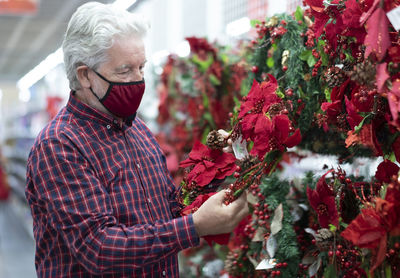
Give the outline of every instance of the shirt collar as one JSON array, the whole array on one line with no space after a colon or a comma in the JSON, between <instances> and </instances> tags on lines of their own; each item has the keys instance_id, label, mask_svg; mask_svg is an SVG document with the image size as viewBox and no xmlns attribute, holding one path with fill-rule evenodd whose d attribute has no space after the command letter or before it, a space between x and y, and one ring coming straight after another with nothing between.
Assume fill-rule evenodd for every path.
<instances>
[{"instance_id":1,"label":"shirt collar","mask_svg":"<svg viewBox=\"0 0 400 278\"><path fill-rule=\"evenodd\" d=\"M115 126L119 127L118 120L110 115L100 111L82 102L75 96L74 91L71 91L68 103L67 104L67 110L80 118L90 120L105 125L113 124ZM124 122L127 126L131 126L136 117L136 112L134 115L125 119Z\"/></svg>"}]
</instances>

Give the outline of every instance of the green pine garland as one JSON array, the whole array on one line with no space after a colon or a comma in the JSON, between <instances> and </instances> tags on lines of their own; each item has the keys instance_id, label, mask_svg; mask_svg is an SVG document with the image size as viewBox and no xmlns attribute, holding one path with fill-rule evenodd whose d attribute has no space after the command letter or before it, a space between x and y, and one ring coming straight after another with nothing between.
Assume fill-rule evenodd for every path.
<instances>
[{"instance_id":1,"label":"green pine garland","mask_svg":"<svg viewBox=\"0 0 400 278\"><path fill-rule=\"evenodd\" d=\"M298 272L298 266L300 262L300 255L297 243L296 234L293 228L293 222L289 207L286 201L286 197L289 192L291 185L287 180L279 180L277 174L274 174L269 177L264 178L260 186L261 193L266 196L265 201L268 205L271 211L274 211L281 203L283 206L283 213L282 228L275 236L278 246L275 257L279 263L285 262L289 265L285 268L280 268L281 273L281 277L285 278L288 277L295 277Z\"/></svg>"}]
</instances>

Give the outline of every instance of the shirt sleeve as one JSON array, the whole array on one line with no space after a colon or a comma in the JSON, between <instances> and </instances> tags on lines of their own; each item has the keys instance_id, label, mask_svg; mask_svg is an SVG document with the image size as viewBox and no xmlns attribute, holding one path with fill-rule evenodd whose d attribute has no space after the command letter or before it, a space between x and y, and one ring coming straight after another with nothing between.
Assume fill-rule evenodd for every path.
<instances>
[{"instance_id":1,"label":"shirt sleeve","mask_svg":"<svg viewBox=\"0 0 400 278\"><path fill-rule=\"evenodd\" d=\"M28 164L28 175L37 190L38 198L45 204L48 212L50 224L60 233L66 244L79 262L92 274L116 273L133 271L148 264L156 263L164 257L178 252L183 249L198 245L199 241L194 225L192 215L181 217L168 221L159 220L151 224L140 224L129 227L119 223L114 216L110 198L107 192L100 182L90 164L74 146L66 139L62 141L56 140L48 140L41 143L32 151Z\"/></svg>"}]
</instances>

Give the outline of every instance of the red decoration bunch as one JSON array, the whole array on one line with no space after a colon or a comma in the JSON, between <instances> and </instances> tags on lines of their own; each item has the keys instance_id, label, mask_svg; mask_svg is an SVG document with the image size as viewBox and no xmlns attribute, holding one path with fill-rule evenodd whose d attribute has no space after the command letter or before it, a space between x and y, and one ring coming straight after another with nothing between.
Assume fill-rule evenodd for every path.
<instances>
[{"instance_id":1,"label":"red decoration bunch","mask_svg":"<svg viewBox=\"0 0 400 278\"><path fill-rule=\"evenodd\" d=\"M183 160L197 140L205 143L207 134L214 129L225 129L229 127L229 112L234 108L234 99L240 95L241 83L245 76L245 69L237 63L241 60L228 50L216 43L211 43L202 38L192 37L187 38L191 50L189 56L182 58L171 54L164 65L158 90L160 96L159 113L157 120L160 126L158 137L160 145L167 155L168 166L178 183L184 173L178 168L178 163Z\"/></svg>"},{"instance_id":2,"label":"red decoration bunch","mask_svg":"<svg viewBox=\"0 0 400 278\"><path fill-rule=\"evenodd\" d=\"M258 156L261 160L265 154L273 150L283 151L288 147L292 147L298 144L301 140L300 130L293 127L288 116L288 112L282 99L275 94L278 86L276 79L272 75L268 75L268 80L263 81L260 85L255 79L248 95L243 98L238 117L241 133L244 139L254 141L254 146L249 154Z\"/></svg>"}]
</instances>

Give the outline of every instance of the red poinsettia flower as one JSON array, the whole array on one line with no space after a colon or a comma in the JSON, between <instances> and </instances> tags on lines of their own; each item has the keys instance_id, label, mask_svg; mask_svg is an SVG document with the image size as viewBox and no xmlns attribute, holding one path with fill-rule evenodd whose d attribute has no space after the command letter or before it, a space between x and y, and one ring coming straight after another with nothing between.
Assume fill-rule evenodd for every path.
<instances>
[{"instance_id":1,"label":"red poinsettia flower","mask_svg":"<svg viewBox=\"0 0 400 278\"><path fill-rule=\"evenodd\" d=\"M330 102L322 102L321 107L322 111L325 111L329 118L334 119L343 111L342 104L344 93L350 83L350 79L348 79L339 87L335 87L333 88L330 96L331 100Z\"/></svg>"},{"instance_id":2,"label":"red poinsettia flower","mask_svg":"<svg viewBox=\"0 0 400 278\"><path fill-rule=\"evenodd\" d=\"M377 179L382 182L389 183L391 182L391 178L395 175L397 176L400 168L394 163L389 160L386 159L378 165L377 170L375 174L376 179Z\"/></svg>"},{"instance_id":3,"label":"red poinsettia flower","mask_svg":"<svg viewBox=\"0 0 400 278\"><path fill-rule=\"evenodd\" d=\"M391 235L396 236L400 236L400 185L395 178L388 186L386 191L385 200L377 198L376 205L376 209L380 214L384 220L386 225L387 229ZM393 167L394 175L398 177L398 172L399 168Z\"/></svg>"},{"instance_id":4,"label":"red poinsettia flower","mask_svg":"<svg viewBox=\"0 0 400 278\"><path fill-rule=\"evenodd\" d=\"M240 247L241 244L245 241L247 236L245 230L246 226L252 221L252 216L250 213L247 217L243 218L236 228L234 229L232 238L230 242L228 247L232 250Z\"/></svg>"},{"instance_id":5,"label":"red poinsettia flower","mask_svg":"<svg viewBox=\"0 0 400 278\"><path fill-rule=\"evenodd\" d=\"M333 171L331 169L321 177L317 183L315 191L307 187L307 195L310 205L314 209L318 216L318 220L322 228L328 228L330 223L334 225L338 227L338 214L335 201L335 197L333 191L326 182L325 176Z\"/></svg>"},{"instance_id":6,"label":"red poinsettia flower","mask_svg":"<svg viewBox=\"0 0 400 278\"><path fill-rule=\"evenodd\" d=\"M388 53L391 60L392 61L395 63L400 63L400 45L394 45L389 48Z\"/></svg>"},{"instance_id":7,"label":"red poinsettia flower","mask_svg":"<svg viewBox=\"0 0 400 278\"><path fill-rule=\"evenodd\" d=\"M187 37L186 39L189 43L191 51L192 52L198 55L200 59L206 60L207 59L207 55L208 53L212 54L212 55L215 60L217 50L211 45L209 44L207 40L203 38L191 37Z\"/></svg>"},{"instance_id":8,"label":"red poinsettia flower","mask_svg":"<svg viewBox=\"0 0 400 278\"><path fill-rule=\"evenodd\" d=\"M400 128L399 118L400 106L400 76L395 77L397 78L392 78L392 88L387 97L390 109L391 114L393 118L393 124L399 128Z\"/></svg>"},{"instance_id":9,"label":"red poinsettia flower","mask_svg":"<svg viewBox=\"0 0 400 278\"><path fill-rule=\"evenodd\" d=\"M351 100L352 104L356 107L359 112L371 112L373 108L374 100L374 96L378 94L376 90L371 90L367 88L364 86L357 86L352 90L351 95Z\"/></svg>"},{"instance_id":10,"label":"red poinsettia flower","mask_svg":"<svg viewBox=\"0 0 400 278\"><path fill-rule=\"evenodd\" d=\"M277 87L277 81L272 75L268 75L269 79L268 81L265 81L260 84L254 79L252 87L250 90L248 96L243 98L243 101L241 105L239 114L238 116L241 121L242 125L242 134L245 139L251 138L250 139L254 140L257 134L256 135L255 129L261 130L268 127L264 126L269 124L268 121L265 121L266 115L272 105L280 103L281 99L275 94Z\"/></svg>"},{"instance_id":11,"label":"red poinsettia flower","mask_svg":"<svg viewBox=\"0 0 400 278\"><path fill-rule=\"evenodd\" d=\"M218 150L211 149L204 145L198 141L196 141L191 152L189 154L189 158L185 160L180 163L180 167L188 167L194 165L194 167L187 176L188 184L195 182L199 186L205 186L209 184L213 179L223 179L228 176L234 173L236 168L236 164L235 163L236 159L234 155Z\"/></svg>"},{"instance_id":12,"label":"red poinsettia flower","mask_svg":"<svg viewBox=\"0 0 400 278\"><path fill-rule=\"evenodd\" d=\"M181 211L181 215L188 215L194 213L199 208L200 208L203 203L209 198L216 193L214 192L206 194L205 194L197 196L197 197L191 204L187 206ZM224 233L226 234L210 235L202 237L207 241L207 243L211 246L213 242L217 243L221 245L227 245L229 241L230 235L230 233Z\"/></svg>"},{"instance_id":13,"label":"red poinsettia flower","mask_svg":"<svg viewBox=\"0 0 400 278\"><path fill-rule=\"evenodd\" d=\"M383 220L377 212L372 207L367 209L363 209L361 213L355 218L341 234L341 236L350 241L355 245L363 248L376 249L381 242L381 238L386 237L386 230L384 226Z\"/></svg>"},{"instance_id":14,"label":"red poinsettia flower","mask_svg":"<svg viewBox=\"0 0 400 278\"><path fill-rule=\"evenodd\" d=\"M395 181L388 186L385 199L377 198L375 200L375 208L371 208L363 209L361 212L349 225L341 234L346 239L350 241L355 245L362 248L368 248L372 250L374 254L374 260L373 265L370 270L371 274L382 263L385 257L387 246L387 235L388 233L393 236L400 236L400 188L398 183Z\"/></svg>"},{"instance_id":15,"label":"red poinsettia flower","mask_svg":"<svg viewBox=\"0 0 400 278\"><path fill-rule=\"evenodd\" d=\"M363 117L359 115L356 108L352 102L345 96L345 100L346 106L347 115L346 118L350 126L350 127L352 131L356 126L358 126L363 119Z\"/></svg>"},{"instance_id":16,"label":"red poinsettia flower","mask_svg":"<svg viewBox=\"0 0 400 278\"><path fill-rule=\"evenodd\" d=\"M365 38L364 44L366 45L365 55L366 59L372 52L376 58L380 61L385 57L387 50L391 44L389 36L389 21L383 8L377 8L373 13L366 23L367 35Z\"/></svg>"},{"instance_id":17,"label":"red poinsettia flower","mask_svg":"<svg viewBox=\"0 0 400 278\"><path fill-rule=\"evenodd\" d=\"M267 152L274 150L284 151L286 147L287 148L293 147L297 145L301 142L301 134L299 129L297 129L291 134L290 130L291 128L291 123L287 115L275 115L271 120L265 116L261 121L266 123L255 128L255 132L257 135L254 141L254 146L251 151L251 154L256 155L261 159Z\"/></svg>"}]
</instances>

